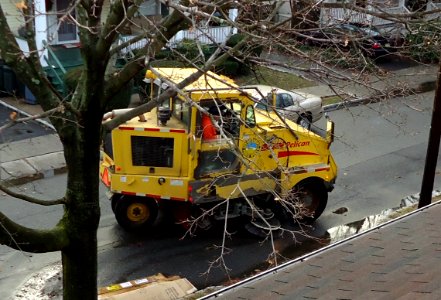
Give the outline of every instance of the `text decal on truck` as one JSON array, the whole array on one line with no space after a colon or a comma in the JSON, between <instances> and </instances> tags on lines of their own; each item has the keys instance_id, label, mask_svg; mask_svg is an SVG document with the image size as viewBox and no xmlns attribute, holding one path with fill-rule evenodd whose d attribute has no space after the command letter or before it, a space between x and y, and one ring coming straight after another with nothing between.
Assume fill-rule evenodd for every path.
<instances>
[{"instance_id":1,"label":"text decal on truck","mask_svg":"<svg viewBox=\"0 0 441 300\"><path fill-rule=\"evenodd\" d=\"M308 146L310 145L310 141L296 141L292 142L280 142L272 143L271 145L267 144L268 143L262 145L261 150L261 151L265 151L271 149L281 149L292 148Z\"/></svg>"}]
</instances>

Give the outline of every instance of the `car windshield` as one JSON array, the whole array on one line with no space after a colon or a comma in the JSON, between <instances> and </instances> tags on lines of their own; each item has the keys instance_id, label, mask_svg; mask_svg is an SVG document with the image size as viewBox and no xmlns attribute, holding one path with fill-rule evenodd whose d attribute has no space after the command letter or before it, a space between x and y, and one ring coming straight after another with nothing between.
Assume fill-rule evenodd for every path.
<instances>
[{"instance_id":1,"label":"car windshield","mask_svg":"<svg viewBox=\"0 0 441 300\"><path fill-rule=\"evenodd\" d=\"M256 105L256 108L261 109L267 110L269 105L269 101L267 100L270 100L266 97L262 98L255 101L258 101Z\"/></svg>"},{"instance_id":2,"label":"car windshield","mask_svg":"<svg viewBox=\"0 0 441 300\"><path fill-rule=\"evenodd\" d=\"M379 36L380 34L375 28L369 27L360 27L359 29L366 34L370 36Z\"/></svg>"}]
</instances>

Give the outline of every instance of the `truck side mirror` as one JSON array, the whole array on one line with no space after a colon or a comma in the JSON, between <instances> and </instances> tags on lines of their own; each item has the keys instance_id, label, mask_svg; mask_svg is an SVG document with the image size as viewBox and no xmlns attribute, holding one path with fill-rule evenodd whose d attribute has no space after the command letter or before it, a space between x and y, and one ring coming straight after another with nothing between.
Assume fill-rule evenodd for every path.
<instances>
[{"instance_id":1,"label":"truck side mirror","mask_svg":"<svg viewBox=\"0 0 441 300\"><path fill-rule=\"evenodd\" d=\"M335 126L334 122L327 118L327 123L326 140L328 141L329 145L334 141L334 130Z\"/></svg>"}]
</instances>

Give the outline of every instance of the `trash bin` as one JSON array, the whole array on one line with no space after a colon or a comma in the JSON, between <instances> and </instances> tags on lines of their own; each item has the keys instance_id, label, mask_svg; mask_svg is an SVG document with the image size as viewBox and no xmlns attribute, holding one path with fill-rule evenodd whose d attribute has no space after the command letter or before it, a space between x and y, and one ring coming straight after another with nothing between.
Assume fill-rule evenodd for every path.
<instances>
[{"instance_id":1,"label":"trash bin","mask_svg":"<svg viewBox=\"0 0 441 300\"><path fill-rule=\"evenodd\" d=\"M15 96L19 98L24 98L25 96L25 84L16 77L15 82Z\"/></svg>"},{"instance_id":2,"label":"trash bin","mask_svg":"<svg viewBox=\"0 0 441 300\"><path fill-rule=\"evenodd\" d=\"M15 94L17 87L16 75L15 74L11 68L6 65L3 65L3 82L4 92L9 95L11 95Z\"/></svg>"},{"instance_id":3,"label":"trash bin","mask_svg":"<svg viewBox=\"0 0 441 300\"><path fill-rule=\"evenodd\" d=\"M29 104L33 104L33 105L37 104L36 98L35 97L27 86L25 86L24 97L24 101Z\"/></svg>"},{"instance_id":4,"label":"trash bin","mask_svg":"<svg viewBox=\"0 0 441 300\"><path fill-rule=\"evenodd\" d=\"M4 80L3 71L4 62L1 58L0 61L0 97L5 97L6 95L4 84Z\"/></svg>"}]
</instances>

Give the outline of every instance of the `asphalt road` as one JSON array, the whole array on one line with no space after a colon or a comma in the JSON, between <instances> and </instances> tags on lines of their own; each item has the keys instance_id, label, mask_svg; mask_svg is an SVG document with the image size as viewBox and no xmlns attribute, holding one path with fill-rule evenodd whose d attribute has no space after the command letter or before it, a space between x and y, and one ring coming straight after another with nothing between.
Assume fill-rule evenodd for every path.
<instances>
[{"instance_id":1,"label":"asphalt road","mask_svg":"<svg viewBox=\"0 0 441 300\"><path fill-rule=\"evenodd\" d=\"M429 133L434 92L395 99L386 102L357 107L333 112L331 116L337 122L336 131L337 139L331 149L340 168L335 190L330 195L329 204L323 216L319 219L319 223L325 228L358 220L367 215L377 214L386 208L398 207L401 199L408 195L418 193L420 189ZM332 212L341 207L346 207L349 211L344 215L337 215ZM441 177L437 175L434 187L441 187Z\"/></svg>"},{"instance_id":2,"label":"asphalt road","mask_svg":"<svg viewBox=\"0 0 441 300\"><path fill-rule=\"evenodd\" d=\"M396 54L391 54L384 57L377 58L375 62L377 66L384 69L389 71L393 71L402 69L418 65L418 63L409 58L403 57Z\"/></svg>"},{"instance_id":3,"label":"asphalt road","mask_svg":"<svg viewBox=\"0 0 441 300\"><path fill-rule=\"evenodd\" d=\"M391 100L387 102L356 107L330 112L330 116L336 123L337 139L331 147L340 169L336 187L330 195L327 209L315 224L313 233L320 237L329 228L361 219L365 216L378 213L385 209L398 206L404 196L419 192L426 151L433 93ZM271 243L262 242L245 234L233 232L232 238L225 241L231 251L220 260L221 231L214 231L208 236L180 239L182 233L167 225L157 227L155 231L143 236L128 234L117 225L105 196L105 190L101 189L101 199L102 217L98 236L99 244L99 285L104 286L109 284L143 277L161 272L167 275L174 274L187 278L199 288L219 284L228 280L226 272L218 266L223 264L230 269L229 274L233 280L253 273L256 269L268 267L267 260L271 251ZM60 261L60 253L38 254L32 255L12 250L0 245L0 299L7 299L11 288L18 286L30 274L51 263ZM0 203L0 210L24 225L35 227L51 227L62 213L60 208L34 208L3 196L7 199ZM27 193L53 198L63 195L65 187L65 176L59 176L34 182L23 187ZM286 236L275 240L274 248L282 254L292 258L311 244L298 245L292 238ZM346 207L349 211L342 215L333 213L337 208ZM436 179L435 187L441 187L441 182L439 174ZM441 157L437 162L441 167Z\"/></svg>"},{"instance_id":4,"label":"asphalt road","mask_svg":"<svg viewBox=\"0 0 441 300\"><path fill-rule=\"evenodd\" d=\"M53 130L46 127L35 121L29 121L29 122L17 124L0 132L0 144L31 138L48 134L53 132ZM0 127L5 124L10 120L9 116L13 111L7 108L0 104Z\"/></svg>"}]
</instances>

